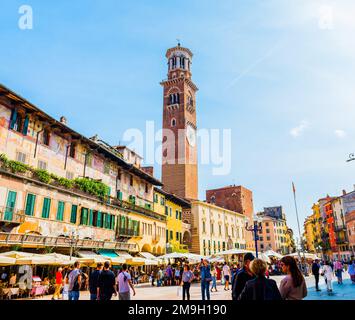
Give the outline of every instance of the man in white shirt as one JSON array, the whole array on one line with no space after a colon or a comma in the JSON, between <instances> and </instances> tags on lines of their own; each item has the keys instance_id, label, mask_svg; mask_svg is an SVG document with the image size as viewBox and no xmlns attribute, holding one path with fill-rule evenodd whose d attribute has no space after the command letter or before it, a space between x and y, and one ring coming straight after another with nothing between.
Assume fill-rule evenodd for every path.
<instances>
[{"instance_id":1,"label":"man in white shirt","mask_svg":"<svg viewBox=\"0 0 355 320\"><path fill-rule=\"evenodd\" d=\"M130 300L130 288L131 288L133 292L134 297L136 293L132 283L130 274L127 271L127 265L123 263L122 269L117 278L118 289L119 295L119 300Z\"/></svg>"},{"instance_id":2,"label":"man in white shirt","mask_svg":"<svg viewBox=\"0 0 355 320\"><path fill-rule=\"evenodd\" d=\"M231 275L230 271L230 267L228 266L226 262L225 262L223 267L222 269L225 281L225 285L224 290L229 290L229 282Z\"/></svg>"}]
</instances>

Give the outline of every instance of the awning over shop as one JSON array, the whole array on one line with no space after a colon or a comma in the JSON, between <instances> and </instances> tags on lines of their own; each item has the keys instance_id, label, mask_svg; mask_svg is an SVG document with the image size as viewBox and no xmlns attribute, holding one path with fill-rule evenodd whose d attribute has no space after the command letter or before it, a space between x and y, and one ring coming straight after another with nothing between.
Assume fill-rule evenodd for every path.
<instances>
[{"instance_id":1,"label":"awning over shop","mask_svg":"<svg viewBox=\"0 0 355 320\"><path fill-rule=\"evenodd\" d=\"M140 254L143 258L151 260L155 260L158 258L152 254L148 252L140 252Z\"/></svg>"},{"instance_id":2,"label":"awning over shop","mask_svg":"<svg viewBox=\"0 0 355 320\"><path fill-rule=\"evenodd\" d=\"M118 257L118 255L115 251L111 250L99 250L98 252L99 254L104 256L106 257L113 258Z\"/></svg>"},{"instance_id":3,"label":"awning over shop","mask_svg":"<svg viewBox=\"0 0 355 320\"><path fill-rule=\"evenodd\" d=\"M0 266L3 266L14 265L16 261L16 259L14 258L4 256L0 256Z\"/></svg>"},{"instance_id":4,"label":"awning over shop","mask_svg":"<svg viewBox=\"0 0 355 320\"><path fill-rule=\"evenodd\" d=\"M89 266L93 266L98 263L100 262L103 263L108 260L108 259L101 255L99 255L91 251L79 251L78 254L80 258L76 259L77 260L80 262Z\"/></svg>"},{"instance_id":5,"label":"awning over shop","mask_svg":"<svg viewBox=\"0 0 355 320\"><path fill-rule=\"evenodd\" d=\"M134 257L132 256L128 253L126 252L122 252L116 251L116 254L120 257L122 257L126 259L127 260L131 259Z\"/></svg>"}]
</instances>

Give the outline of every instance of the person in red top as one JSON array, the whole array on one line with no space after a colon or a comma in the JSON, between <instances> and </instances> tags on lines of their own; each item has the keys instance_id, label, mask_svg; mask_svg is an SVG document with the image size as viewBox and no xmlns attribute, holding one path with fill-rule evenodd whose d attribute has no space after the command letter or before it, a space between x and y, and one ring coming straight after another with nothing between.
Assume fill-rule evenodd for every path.
<instances>
[{"instance_id":1,"label":"person in red top","mask_svg":"<svg viewBox=\"0 0 355 320\"><path fill-rule=\"evenodd\" d=\"M62 268L60 267L56 273L55 290L54 294L53 295L52 300L55 300L60 299L60 294L63 282Z\"/></svg>"},{"instance_id":2,"label":"person in red top","mask_svg":"<svg viewBox=\"0 0 355 320\"><path fill-rule=\"evenodd\" d=\"M217 275L217 280L221 280L221 270L217 265L216 269Z\"/></svg>"}]
</instances>

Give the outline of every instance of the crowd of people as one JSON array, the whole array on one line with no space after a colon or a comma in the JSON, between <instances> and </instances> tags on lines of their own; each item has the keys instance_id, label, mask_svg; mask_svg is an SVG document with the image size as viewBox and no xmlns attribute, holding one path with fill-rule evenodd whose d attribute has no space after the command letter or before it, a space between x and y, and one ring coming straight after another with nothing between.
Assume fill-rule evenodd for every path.
<instances>
[{"instance_id":1,"label":"crowd of people","mask_svg":"<svg viewBox=\"0 0 355 320\"><path fill-rule=\"evenodd\" d=\"M97 300L106 301L111 300L113 296L118 296L119 300L130 300L130 292L132 291L134 296L136 294L133 282L135 278L134 270L129 270L127 265L123 264L122 268L115 274L111 269L110 262L106 261L105 263L98 263L95 270L94 269L88 277L88 287L90 294L90 300ZM56 273L55 290L52 299L79 300L83 279L85 275L80 268L80 264L77 260L72 267L64 270L60 267Z\"/></svg>"},{"instance_id":2,"label":"crowd of people","mask_svg":"<svg viewBox=\"0 0 355 320\"><path fill-rule=\"evenodd\" d=\"M202 300L210 300L210 293L217 290L217 281L221 280L224 290L231 290L232 300L301 300L307 296L307 288L301 265L292 257L286 256L269 264L260 259L256 259L252 253L246 253L242 261L230 265L226 263L209 263L208 259L203 259L197 264L191 264L187 261L181 260L174 264L169 264L165 266L155 267L150 274L150 282L152 286L180 286L182 300L190 300L190 287L193 282L200 282ZM95 269L89 274L82 271L78 260L72 267L58 268L55 277L53 300L60 299L79 300L81 290L89 290L91 300L99 300L104 301L111 300L113 296L118 296L119 300L130 300L131 293L136 294L135 287L142 275L141 270L124 264L120 270L111 269L110 262L98 263ZM355 284L355 259L347 263L341 260L327 261L315 260L309 267L315 279L316 290L320 292L319 283L320 276L324 277L328 293L332 293L332 280L335 275L339 284L343 284L343 273L347 271L353 284ZM269 276L273 274L285 274L279 285Z\"/></svg>"},{"instance_id":3,"label":"crowd of people","mask_svg":"<svg viewBox=\"0 0 355 320\"><path fill-rule=\"evenodd\" d=\"M349 261L345 261L337 260L333 261L331 260L321 261L317 258L312 265L312 273L315 279L315 285L317 291L321 291L319 288L319 276L323 276L326 284L328 293L332 293L333 289L332 284L332 280L334 276L335 276L339 285L343 284L343 272L347 271L349 273L352 283L355 284L355 260Z\"/></svg>"}]
</instances>

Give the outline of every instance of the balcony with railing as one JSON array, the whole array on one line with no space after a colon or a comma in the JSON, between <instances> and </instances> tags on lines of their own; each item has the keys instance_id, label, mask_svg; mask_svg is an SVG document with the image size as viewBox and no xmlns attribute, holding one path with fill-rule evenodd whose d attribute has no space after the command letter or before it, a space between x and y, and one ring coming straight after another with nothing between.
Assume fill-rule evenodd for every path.
<instances>
[{"instance_id":1,"label":"balcony with railing","mask_svg":"<svg viewBox=\"0 0 355 320\"><path fill-rule=\"evenodd\" d=\"M21 210L15 210L14 208L8 207L0 207L0 223L11 224L17 225L23 223L25 219L25 216L23 211Z\"/></svg>"},{"instance_id":2,"label":"balcony with railing","mask_svg":"<svg viewBox=\"0 0 355 320\"><path fill-rule=\"evenodd\" d=\"M32 246L41 247L70 247L70 243L69 238L65 237L59 237L45 236L34 234L24 234L8 233L0 232L0 245L10 245ZM111 241L96 240L88 239L77 239L75 245L76 248L87 249L109 249L116 250L133 251L137 251L138 249L136 244L131 244L123 242Z\"/></svg>"}]
</instances>

